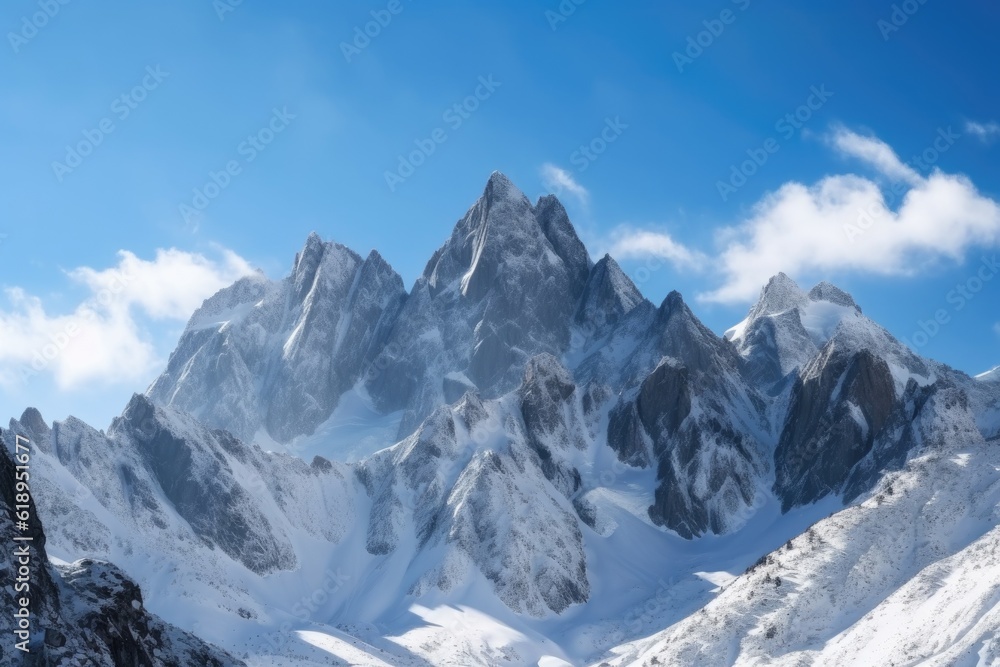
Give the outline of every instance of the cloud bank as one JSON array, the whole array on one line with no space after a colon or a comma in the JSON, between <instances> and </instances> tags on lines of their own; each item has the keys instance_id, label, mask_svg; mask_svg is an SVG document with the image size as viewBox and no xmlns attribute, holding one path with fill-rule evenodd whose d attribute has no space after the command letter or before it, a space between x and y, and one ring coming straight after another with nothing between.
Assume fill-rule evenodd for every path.
<instances>
[{"instance_id":1,"label":"cloud bank","mask_svg":"<svg viewBox=\"0 0 1000 667\"><path fill-rule=\"evenodd\" d=\"M152 260L144 260L129 251L120 251L117 265L101 270L82 266L66 273L70 280L88 289L89 296L69 313L57 314L48 312L42 300L18 287L4 287L7 304L0 307L0 384L11 388L42 374L50 374L60 389L75 389L92 382L112 383L137 381L147 376L161 362L141 319L184 322L205 299L253 270L247 262L231 251L220 249L218 259L172 249L160 249Z\"/></svg>"}]
</instances>

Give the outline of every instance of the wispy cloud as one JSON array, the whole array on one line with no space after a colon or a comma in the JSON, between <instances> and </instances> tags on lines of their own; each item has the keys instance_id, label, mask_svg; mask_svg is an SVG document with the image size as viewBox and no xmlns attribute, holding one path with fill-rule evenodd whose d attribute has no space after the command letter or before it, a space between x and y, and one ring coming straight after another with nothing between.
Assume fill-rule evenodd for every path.
<instances>
[{"instance_id":1,"label":"wispy cloud","mask_svg":"<svg viewBox=\"0 0 1000 667\"><path fill-rule=\"evenodd\" d=\"M185 321L204 299L252 270L248 263L231 251L220 249L218 259L170 249L157 251L154 260L144 260L129 251L120 251L118 265L103 269L80 267L66 273L71 280L86 287L91 294L69 313L57 314L48 311L40 298L28 294L20 287L5 287L8 304L0 310L0 383L11 388L39 374L50 374L60 389L72 389L91 382L134 382L141 379L160 362L151 340L153 335L136 316L143 315L152 320Z\"/></svg>"},{"instance_id":2,"label":"wispy cloud","mask_svg":"<svg viewBox=\"0 0 1000 667\"><path fill-rule=\"evenodd\" d=\"M545 187L558 195L571 195L584 205L588 204L590 196L588 190L578 183L571 173L551 163L546 163L540 168L542 180Z\"/></svg>"},{"instance_id":3,"label":"wispy cloud","mask_svg":"<svg viewBox=\"0 0 1000 667\"><path fill-rule=\"evenodd\" d=\"M653 257L665 260L677 268L700 269L708 262L707 256L689 248L674 239L665 232L646 229L638 229L627 226L620 226L612 232L607 252L617 260L638 259Z\"/></svg>"},{"instance_id":4,"label":"wispy cloud","mask_svg":"<svg viewBox=\"0 0 1000 667\"><path fill-rule=\"evenodd\" d=\"M844 156L852 157L867 163L886 176L894 180L903 182L912 186L921 183L921 175L909 165L903 163L889 146L883 142L872 137L863 136L843 128L838 128L828 137L833 147Z\"/></svg>"},{"instance_id":5,"label":"wispy cloud","mask_svg":"<svg viewBox=\"0 0 1000 667\"><path fill-rule=\"evenodd\" d=\"M845 271L887 275L914 275L930 262L945 260L960 261L971 248L1000 243L1000 204L981 194L967 177L935 171L925 178L904 164L889 146L875 137L863 136L840 127L830 138L830 145L843 154L864 161L885 176L908 185L896 210L891 209L878 182L855 174L828 176L811 185L790 181L761 199L743 223L721 231L718 238L723 247L716 260L723 284L698 296L704 301L730 303L751 301L770 277L781 270L792 275L817 272L827 274Z\"/></svg>"},{"instance_id":6,"label":"wispy cloud","mask_svg":"<svg viewBox=\"0 0 1000 667\"><path fill-rule=\"evenodd\" d=\"M981 123L973 121L967 121L965 125L965 131L975 137L984 143L990 143L1000 136L1000 124L993 122Z\"/></svg>"}]
</instances>

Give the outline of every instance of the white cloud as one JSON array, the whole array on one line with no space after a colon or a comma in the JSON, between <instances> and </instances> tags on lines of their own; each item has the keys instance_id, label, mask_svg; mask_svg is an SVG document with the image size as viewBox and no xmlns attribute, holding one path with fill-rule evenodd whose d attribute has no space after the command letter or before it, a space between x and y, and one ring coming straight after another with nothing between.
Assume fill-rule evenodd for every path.
<instances>
[{"instance_id":1,"label":"white cloud","mask_svg":"<svg viewBox=\"0 0 1000 667\"><path fill-rule=\"evenodd\" d=\"M709 259L701 253L688 248L675 240L667 233L621 226L612 232L610 246L608 253L617 260L655 257L666 260L678 268L696 269L703 267Z\"/></svg>"},{"instance_id":2,"label":"white cloud","mask_svg":"<svg viewBox=\"0 0 1000 667\"><path fill-rule=\"evenodd\" d=\"M842 128L835 131L830 137L830 143L839 151L846 156L853 157L868 163L881 173L894 180L903 182L912 186L920 184L921 176L914 169L903 163L889 146L883 142L874 138L860 135Z\"/></svg>"},{"instance_id":3,"label":"white cloud","mask_svg":"<svg viewBox=\"0 0 1000 667\"><path fill-rule=\"evenodd\" d=\"M974 136L984 143L989 143L1000 135L1000 125L996 122L980 123L973 121L967 121L965 125L966 132Z\"/></svg>"},{"instance_id":4,"label":"white cloud","mask_svg":"<svg viewBox=\"0 0 1000 667\"><path fill-rule=\"evenodd\" d=\"M994 324L994 331L998 334L996 335L1000 335L1000 322L996 322L998 323Z\"/></svg>"},{"instance_id":5,"label":"white cloud","mask_svg":"<svg viewBox=\"0 0 1000 667\"><path fill-rule=\"evenodd\" d=\"M10 307L0 310L0 383L12 388L38 374L51 374L60 389L74 389L91 382L133 382L146 376L160 361L151 340L151 334L134 317L141 312L153 320L185 321L204 299L252 270L246 262L231 251L220 250L221 260L214 261L201 255L171 249L157 251L154 260L142 260L129 251L121 251L116 267L100 270L82 266L67 273L68 277L90 289L90 296L67 314L48 313L41 300L17 287L4 289Z\"/></svg>"},{"instance_id":6,"label":"white cloud","mask_svg":"<svg viewBox=\"0 0 1000 667\"><path fill-rule=\"evenodd\" d=\"M95 293L105 290L117 290L117 302L125 307L136 305L155 319L187 319L204 299L243 276L254 272L251 266L232 251L221 249L221 261L217 262L200 255L172 249L158 249L154 261L141 260L129 251L119 251L119 264L114 268L97 271L86 266L70 271L71 278L86 285Z\"/></svg>"},{"instance_id":7,"label":"white cloud","mask_svg":"<svg viewBox=\"0 0 1000 667\"><path fill-rule=\"evenodd\" d=\"M550 163L545 163L541 168L541 175L544 186L558 195L568 194L573 196L582 204L586 205L589 201L589 193L583 186L579 184L569 172L557 166Z\"/></svg>"},{"instance_id":8,"label":"white cloud","mask_svg":"<svg viewBox=\"0 0 1000 667\"><path fill-rule=\"evenodd\" d=\"M722 230L718 238L723 248L717 259L723 285L698 297L703 301L729 303L752 301L768 278L782 270L790 275L847 271L887 275L913 275L928 264L943 259L959 261L971 247L997 244L1000 239L1000 205L979 193L967 177L935 171L925 178L903 164L886 143L842 129L835 131L830 143L844 154L865 161L886 176L908 186L895 210L875 181L852 174L828 176L810 186L790 181L755 204L750 217L738 226Z\"/></svg>"}]
</instances>

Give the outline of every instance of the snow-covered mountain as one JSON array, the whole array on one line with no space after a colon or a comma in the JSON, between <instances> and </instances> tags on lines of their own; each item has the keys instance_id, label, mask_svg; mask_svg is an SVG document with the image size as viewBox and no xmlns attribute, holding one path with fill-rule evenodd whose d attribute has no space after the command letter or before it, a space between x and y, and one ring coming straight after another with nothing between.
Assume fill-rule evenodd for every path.
<instances>
[{"instance_id":1,"label":"snow-covered mountain","mask_svg":"<svg viewBox=\"0 0 1000 667\"><path fill-rule=\"evenodd\" d=\"M981 381L917 355L864 315L851 296L825 282L805 292L783 273L771 279L743 321L720 337L704 326L676 291L657 306L645 298L609 255L594 264L555 197L532 202L497 172L408 293L392 268L374 251L366 258L312 234L284 280L248 277L214 295L193 315L164 373L103 432L72 418L50 425L32 408L11 421L5 440L18 433L34 442L33 487L53 558L112 562L143 589L146 606L166 621L230 651L250 664L323 664L333 656L350 664L428 665L697 664L880 664L919 655L950 656L992 629L986 595L961 637L895 627L900 645L877 654L851 651L880 626L868 617L895 595L900 609L920 609L924 569L954 559L956 576L969 577L974 563L962 555L990 531L996 438L1000 437L1000 383ZM816 591L829 589L835 598L819 607ZM957 605L955 587L940 604Z\"/></svg>"}]
</instances>

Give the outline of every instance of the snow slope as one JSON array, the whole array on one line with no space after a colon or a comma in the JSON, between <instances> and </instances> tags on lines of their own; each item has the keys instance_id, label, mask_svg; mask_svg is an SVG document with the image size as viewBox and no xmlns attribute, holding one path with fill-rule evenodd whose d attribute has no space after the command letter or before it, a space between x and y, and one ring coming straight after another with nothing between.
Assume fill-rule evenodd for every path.
<instances>
[{"instance_id":1,"label":"snow slope","mask_svg":"<svg viewBox=\"0 0 1000 667\"><path fill-rule=\"evenodd\" d=\"M960 391L946 389L932 399L933 404L915 420L920 442L903 469L886 477L863 501L816 523L801 535L770 554L731 583L704 609L650 638L615 649L614 665L679 664L744 665L767 664L783 665L906 664L961 665L995 664L998 655L992 641L997 631L1000 584L994 564L1000 536L1000 447L983 439Z\"/></svg>"},{"instance_id":2,"label":"snow slope","mask_svg":"<svg viewBox=\"0 0 1000 667\"><path fill-rule=\"evenodd\" d=\"M984 382L996 382L1000 381L1000 366L992 368L991 370L975 376L975 379Z\"/></svg>"}]
</instances>

